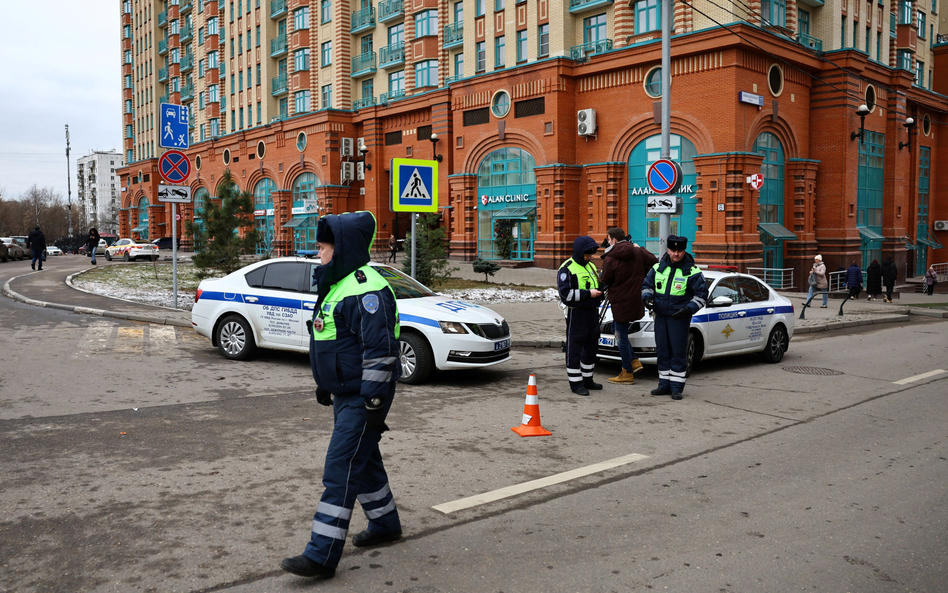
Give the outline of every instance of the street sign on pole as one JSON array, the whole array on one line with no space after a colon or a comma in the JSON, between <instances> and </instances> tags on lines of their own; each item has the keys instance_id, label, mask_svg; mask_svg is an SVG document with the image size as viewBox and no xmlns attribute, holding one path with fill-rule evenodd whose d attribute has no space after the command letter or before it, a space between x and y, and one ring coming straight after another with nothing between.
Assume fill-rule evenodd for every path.
<instances>
[{"instance_id":1,"label":"street sign on pole","mask_svg":"<svg viewBox=\"0 0 948 593\"><path fill-rule=\"evenodd\" d=\"M675 193L679 188L681 184L682 174L680 166L677 162L667 159L659 159L650 165L648 169L646 178L648 186L652 192L661 195Z\"/></svg>"},{"instance_id":2,"label":"street sign on pole","mask_svg":"<svg viewBox=\"0 0 948 593\"><path fill-rule=\"evenodd\" d=\"M425 213L438 211L438 162L434 160L429 160L394 158L391 167L393 177L391 203L392 212L402 212Z\"/></svg>"},{"instance_id":3,"label":"street sign on pole","mask_svg":"<svg viewBox=\"0 0 948 593\"><path fill-rule=\"evenodd\" d=\"M161 155L158 163L159 173L162 178L167 182L175 185L184 183L190 175L191 165L189 158L184 153L177 150L170 150Z\"/></svg>"},{"instance_id":4,"label":"street sign on pole","mask_svg":"<svg viewBox=\"0 0 948 593\"><path fill-rule=\"evenodd\" d=\"M648 214L663 214L676 215L680 206L680 197L672 195L653 195L648 198L646 206L646 210Z\"/></svg>"},{"instance_id":5,"label":"street sign on pole","mask_svg":"<svg viewBox=\"0 0 948 593\"><path fill-rule=\"evenodd\" d=\"M162 103L160 107L160 147L176 149L189 149L189 111L187 106L174 104Z\"/></svg>"},{"instance_id":6,"label":"street sign on pole","mask_svg":"<svg viewBox=\"0 0 948 593\"><path fill-rule=\"evenodd\" d=\"M192 203L192 194L191 187L186 185L158 185L157 198L158 202Z\"/></svg>"}]
</instances>

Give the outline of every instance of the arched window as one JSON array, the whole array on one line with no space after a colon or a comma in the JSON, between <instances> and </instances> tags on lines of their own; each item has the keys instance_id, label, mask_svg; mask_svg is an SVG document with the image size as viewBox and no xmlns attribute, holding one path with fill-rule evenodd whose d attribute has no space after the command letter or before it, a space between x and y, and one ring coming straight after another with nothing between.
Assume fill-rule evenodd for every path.
<instances>
[{"instance_id":1,"label":"arched window","mask_svg":"<svg viewBox=\"0 0 948 593\"><path fill-rule=\"evenodd\" d=\"M477 191L480 201L478 208L478 257L486 259L515 260L533 260L536 231L536 194L535 159L530 153L518 148L502 148L485 155L478 168L477 178L478 184Z\"/></svg>"},{"instance_id":2,"label":"arched window","mask_svg":"<svg viewBox=\"0 0 948 593\"><path fill-rule=\"evenodd\" d=\"M307 172L299 175L294 181L292 189L292 194L294 206L298 205L302 207L302 201L306 199L316 199L315 189L321 185L320 181L314 173Z\"/></svg>"},{"instance_id":3,"label":"arched window","mask_svg":"<svg viewBox=\"0 0 948 593\"><path fill-rule=\"evenodd\" d=\"M203 211L205 203L209 196L209 191L203 187L199 187L194 194L193 202L194 218L196 219L203 219Z\"/></svg>"},{"instance_id":4,"label":"arched window","mask_svg":"<svg viewBox=\"0 0 948 593\"><path fill-rule=\"evenodd\" d=\"M307 215L296 212L304 207L304 200L317 200L316 188L322 186L319 178L313 173L305 172L295 178L292 188L292 194L294 214L293 218L285 224L284 228L291 227L293 232L295 250L313 250L317 249L315 237L316 227L319 215Z\"/></svg>"},{"instance_id":5,"label":"arched window","mask_svg":"<svg viewBox=\"0 0 948 593\"><path fill-rule=\"evenodd\" d=\"M272 193L276 188L275 182L267 177L257 182L254 189L254 204L258 207L265 207L268 205L272 204Z\"/></svg>"},{"instance_id":6,"label":"arched window","mask_svg":"<svg viewBox=\"0 0 948 593\"><path fill-rule=\"evenodd\" d=\"M143 197L139 200L138 211L138 224L133 231L138 233L140 240L148 240L148 210L149 202L147 198Z\"/></svg>"},{"instance_id":7,"label":"arched window","mask_svg":"<svg viewBox=\"0 0 948 593\"><path fill-rule=\"evenodd\" d=\"M763 132L756 138L754 150L764 158L760 170L765 182L758 193L759 227L760 235L763 246L763 268L783 268L784 243L788 240L797 240L796 235L784 226L784 176L785 160L784 153L780 140L774 133ZM768 281L776 288L784 288L773 281Z\"/></svg>"}]
</instances>

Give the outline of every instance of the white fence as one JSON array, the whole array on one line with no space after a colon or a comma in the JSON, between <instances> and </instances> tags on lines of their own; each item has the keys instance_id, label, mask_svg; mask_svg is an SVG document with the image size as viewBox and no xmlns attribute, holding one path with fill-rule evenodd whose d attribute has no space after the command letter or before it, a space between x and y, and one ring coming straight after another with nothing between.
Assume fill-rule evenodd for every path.
<instances>
[{"instance_id":1,"label":"white fence","mask_svg":"<svg viewBox=\"0 0 948 593\"><path fill-rule=\"evenodd\" d=\"M747 273L760 279L773 288L779 290L789 288L794 286L793 279L793 268L787 268L780 269L776 268L752 268L748 267Z\"/></svg>"}]
</instances>

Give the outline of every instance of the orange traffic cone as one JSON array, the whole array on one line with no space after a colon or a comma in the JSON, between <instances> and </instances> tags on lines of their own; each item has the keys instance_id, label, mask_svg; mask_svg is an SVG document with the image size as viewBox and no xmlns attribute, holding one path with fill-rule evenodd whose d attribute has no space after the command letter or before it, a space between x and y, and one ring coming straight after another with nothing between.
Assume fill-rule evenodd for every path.
<instances>
[{"instance_id":1,"label":"orange traffic cone","mask_svg":"<svg viewBox=\"0 0 948 593\"><path fill-rule=\"evenodd\" d=\"M522 437L535 436L550 436L552 433L541 426L536 381L535 375L531 374L529 380L527 389L523 415L521 425L510 429Z\"/></svg>"}]
</instances>

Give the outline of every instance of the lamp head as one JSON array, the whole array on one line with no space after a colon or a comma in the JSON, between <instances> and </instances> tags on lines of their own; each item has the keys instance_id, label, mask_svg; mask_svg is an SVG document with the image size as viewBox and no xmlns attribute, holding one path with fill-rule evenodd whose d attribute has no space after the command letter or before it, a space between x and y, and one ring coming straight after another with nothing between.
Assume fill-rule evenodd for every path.
<instances>
[{"instance_id":1,"label":"lamp head","mask_svg":"<svg viewBox=\"0 0 948 593\"><path fill-rule=\"evenodd\" d=\"M915 119L911 117L907 117L903 125L907 128L911 129L915 124Z\"/></svg>"},{"instance_id":2,"label":"lamp head","mask_svg":"<svg viewBox=\"0 0 948 593\"><path fill-rule=\"evenodd\" d=\"M870 113L870 111L866 104L861 104L857 109L856 113L861 117L865 117L866 116Z\"/></svg>"},{"instance_id":3,"label":"lamp head","mask_svg":"<svg viewBox=\"0 0 948 593\"><path fill-rule=\"evenodd\" d=\"M430 141L434 143L437 143L439 140L439 138L437 134L436 133L432 133L430 136Z\"/></svg>"}]
</instances>

